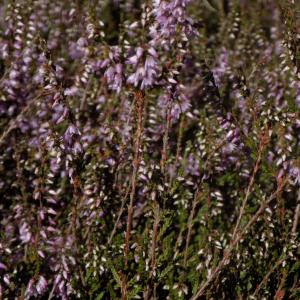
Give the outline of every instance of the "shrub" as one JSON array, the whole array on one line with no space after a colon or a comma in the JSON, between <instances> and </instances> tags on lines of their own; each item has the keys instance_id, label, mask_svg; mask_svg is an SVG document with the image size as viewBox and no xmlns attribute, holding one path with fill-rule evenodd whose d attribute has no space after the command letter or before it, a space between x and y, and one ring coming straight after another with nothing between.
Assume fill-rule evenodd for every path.
<instances>
[{"instance_id":1,"label":"shrub","mask_svg":"<svg viewBox=\"0 0 300 300\"><path fill-rule=\"evenodd\" d=\"M294 1L181 0L125 1L8 0L0 2L0 233L0 299L300 299L299 272L300 157L300 59L299 4Z\"/></svg>"}]
</instances>

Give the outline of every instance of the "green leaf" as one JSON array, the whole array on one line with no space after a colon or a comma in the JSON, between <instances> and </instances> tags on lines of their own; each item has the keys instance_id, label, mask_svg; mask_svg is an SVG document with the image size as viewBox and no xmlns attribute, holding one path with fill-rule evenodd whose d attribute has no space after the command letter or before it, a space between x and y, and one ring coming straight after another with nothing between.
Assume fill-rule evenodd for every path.
<instances>
[{"instance_id":1,"label":"green leaf","mask_svg":"<svg viewBox=\"0 0 300 300\"><path fill-rule=\"evenodd\" d=\"M217 11L216 8L214 8L208 0L203 0L203 3L206 8L213 12L216 12Z\"/></svg>"},{"instance_id":2,"label":"green leaf","mask_svg":"<svg viewBox=\"0 0 300 300\"><path fill-rule=\"evenodd\" d=\"M95 300L101 300L103 297L105 293L106 292L101 292L96 298Z\"/></svg>"},{"instance_id":3,"label":"green leaf","mask_svg":"<svg viewBox=\"0 0 300 300\"><path fill-rule=\"evenodd\" d=\"M132 291L127 294L127 298L129 299L133 299L137 294L143 290L141 286L136 286Z\"/></svg>"},{"instance_id":4,"label":"green leaf","mask_svg":"<svg viewBox=\"0 0 300 300\"><path fill-rule=\"evenodd\" d=\"M172 270L173 266L174 265L170 265L168 266L159 274L158 279L160 280L162 279Z\"/></svg>"},{"instance_id":5,"label":"green leaf","mask_svg":"<svg viewBox=\"0 0 300 300\"><path fill-rule=\"evenodd\" d=\"M111 270L112 273L115 280L120 288L122 287L122 283L121 279L113 265L110 262L108 265Z\"/></svg>"}]
</instances>

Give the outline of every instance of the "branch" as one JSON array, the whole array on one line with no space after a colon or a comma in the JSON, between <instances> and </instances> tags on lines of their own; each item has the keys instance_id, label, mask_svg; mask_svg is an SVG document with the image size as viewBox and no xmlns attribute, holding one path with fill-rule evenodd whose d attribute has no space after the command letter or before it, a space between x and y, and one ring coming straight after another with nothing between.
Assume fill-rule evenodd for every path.
<instances>
[{"instance_id":1,"label":"branch","mask_svg":"<svg viewBox=\"0 0 300 300\"><path fill-rule=\"evenodd\" d=\"M269 204L271 202L275 199L282 190L287 181L287 179L283 181L282 181L275 192L271 194L267 201L262 202L259 208L255 214L249 221L245 226L240 233L237 233L235 239L229 244L228 249L224 251L225 253L223 258L212 273L211 275L206 281L199 289L195 295L191 298L191 300L195 300L199 299L199 297L203 296L207 287L219 276L219 274L225 265L229 263L231 254L239 242L244 236L245 234L250 228L258 219L265 209Z\"/></svg>"},{"instance_id":2,"label":"branch","mask_svg":"<svg viewBox=\"0 0 300 300\"><path fill-rule=\"evenodd\" d=\"M238 229L240 225L241 220L244 214L245 208L253 186L255 177L259 168L259 163L260 165L263 150L264 146L264 145L261 141L260 145L258 155L253 172L248 185L245 197L242 203L239 214L234 230L232 238L234 240L236 236Z\"/></svg>"},{"instance_id":3,"label":"branch","mask_svg":"<svg viewBox=\"0 0 300 300\"><path fill-rule=\"evenodd\" d=\"M125 238L125 265L129 264L128 263L129 243L132 224L133 210L133 204L136 190L137 180L137 176L140 163L140 156L139 149L140 151L142 133L143 127L143 121L144 99L144 94L140 91L136 93L135 98L137 109L137 125L135 143L134 152L133 167L133 171L131 179L131 185L130 202L128 207L128 211L127 226Z\"/></svg>"},{"instance_id":4,"label":"branch","mask_svg":"<svg viewBox=\"0 0 300 300\"><path fill-rule=\"evenodd\" d=\"M296 235L297 231L298 224L299 220L300 212L300 188L298 191L297 204L294 217L292 230L292 234L295 235Z\"/></svg>"}]
</instances>

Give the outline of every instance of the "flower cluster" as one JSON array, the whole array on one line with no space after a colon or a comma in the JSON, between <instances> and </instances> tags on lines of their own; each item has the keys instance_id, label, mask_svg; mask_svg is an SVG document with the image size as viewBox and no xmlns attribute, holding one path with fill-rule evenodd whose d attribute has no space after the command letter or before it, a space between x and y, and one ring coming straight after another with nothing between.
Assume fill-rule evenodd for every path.
<instances>
[{"instance_id":1,"label":"flower cluster","mask_svg":"<svg viewBox=\"0 0 300 300\"><path fill-rule=\"evenodd\" d=\"M47 0L18 1L0 0L0 299L256 299L299 299L300 159L300 103L299 16L300 4L295 1L142 0L87 1Z\"/></svg>"}]
</instances>

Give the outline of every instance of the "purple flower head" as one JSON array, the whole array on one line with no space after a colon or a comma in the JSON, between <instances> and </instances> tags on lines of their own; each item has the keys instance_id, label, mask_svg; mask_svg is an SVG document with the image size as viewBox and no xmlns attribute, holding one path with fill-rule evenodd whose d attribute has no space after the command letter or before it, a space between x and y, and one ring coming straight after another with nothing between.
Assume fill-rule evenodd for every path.
<instances>
[{"instance_id":1,"label":"purple flower head","mask_svg":"<svg viewBox=\"0 0 300 300\"><path fill-rule=\"evenodd\" d=\"M155 0L153 5L154 7L154 11L155 19L158 25L158 30L153 28L152 33L153 38L159 43L159 39L165 39L167 38L171 40L177 33L177 29L181 27L181 32L186 36L191 36L194 32L191 19L187 17L186 9L187 5L191 0L173 0L169 1L163 0Z\"/></svg>"},{"instance_id":2,"label":"purple flower head","mask_svg":"<svg viewBox=\"0 0 300 300\"><path fill-rule=\"evenodd\" d=\"M64 147L69 153L73 153L75 155L82 153L83 149L81 143L80 144L81 133L79 129L73 124L70 124L66 130L63 136ZM67 156L67 162L68 160L72 161L71 157Z\"/></svg>"},{"instance_id":3,"label":"purple flower head","mask_svg":"<svg viewBox=\"0 0 300 300\"><path fill-rule=\"evenodd\" d=\"M30 299L30 298L35 296L36 297L37 295L36 290L34 286L35 282L35 281L32 277L28 283L28 285L27 285L25 293L26 299Z\"/></svg>"},{"instance_id":4,"label":"purple flower head","mask_svg":"<svg viewBox=\"0 0 300 300\"><path fill-rule=\"evenodd\" d=\"M23 223L19 229L20 237L21 240L23 244L29 243L32 237L32 236L29 225L25 222L23 222Z\"/></svg>"},{"instance_id":5,"label":"purple flower head","mask_svg":"<svg viewBox=\"0 0 300 300\"><path fill-rule=\"evenodd\" d=\"M199 176L200 174L200 170L199 159L192 153L190 153L188 157L188 159L186 169L186 174L189 174L195 176Z\"/></svg>"},{"instance_id":6,"label":"purple flower head","mask_svg":"<svg viewBox=\"0 0 300 300\"><path fill-rule=\"evenodd\" d=\"M133 66L134 72L130 75L129 75L127 79L127 83L135 86L136 87L140 86L142 90L153 86L156 82L157 77L159 76L160 70L158 55L155 49L151 47L145 51L140 47L135 50L135 54L129 57L126 63Z\"/></svg>"},{"instance_id":7,"label":"purple flower head","mask_svg":"<svg viewBox=\"0 0 300 300\"><path fill-rule=\"evenodd\" d=\"M0 269L4 270L8 270L7 269L6 265L0 262Z\"/></svg>"},{"instance_id":8,"label":"purple flower head","mask_svg":"<svg viewBox=\"0 0 300 300\"><path fill-rule=\"evenodd\" d=\"M117 91L115 92L120 93L122 85L123 80L122 77L123 76L122 74L123 68L121 64L119 62L117 65L111 66L105 71L104 76L106 78L108 85L111 89Z\"/></svg>"},{"instance_id":9,"label":"purple flower head","mask_svg":"<svg viewBox=\"0 0 300 300\"><path fill-rule=\"evenodd\" d=\"M174 85L175 89L175 91L171 92L171 86L168 86L166 93L160 96L158 102L159 106L162 108L160 114L165 117L166 111L167 109L170 101L172 101L171 108L171 117L174 121L178 120L181 114L187 112L191 107L190 99L189 98L186 93L188 93L187 92L184 86L179 84L175 84L177 85Z\"/></svg>"},{"instance_id":10,"label":"purple flower head","mask_svg":"<svg viewBox=\"0 0 300 300\"><path fill-rule=\"evenodd\" d=\"M213 75L214 73L214 78L216 82L216 85L219 86L222 82L226 73L228 70L228 58L229 54L227 50L228 49L222 48L220 53L219 54L217 62L217 65L212 69Z\"/></svg>"},{"instance_id":11,"label":"purple flower head","mask_svg":"<svg viewBox=\"0 0 300 300\"><path fill-rule=\"evenodd\" d=\"M110 49L108 57L101 62L99 66L102 69L106 69L104 73L104 77L106 80L109 88L117 92L118 93L120 93L122 87L123 81L123 66L121 63L120 59L121 55L121 51L119 47L118 46L114 46L110 48Z\"/></svg>"},{"instance_id":12,"label":"purple flower head","mask_svg":"<svg viewBox=\"0 0 300 300\"><path fill-rule=\"evenodd\" d=\"M79 38L77 42L76 43L72 42L70 43L69 50L70 57L73 59L80 59L84 57L86 55L87 49L86 50L87 44L87 40L83 38Z\"/></svg>"},{"instance_id":13,"label":"purple flower head","mask_svg":"<svg viewBox=\"0 0 300 300\"><path fill-rule=\"evenodd\" d=\"M296 99L296 103L298 107L299 109L300 107L300 81L297 81L296 86L296 97L295 101Z\"/></svg>"},{"instance_id":14,"label":"purple flower head","mask_svg":"<svg viewBox=\"0 0 300 300\"><path fill-rule=\"evenodd\" d=\"M71 86L73 87L67 88L65 89L64 94L66 96L74 96L78 94L78 88L75 86Z\"/></svg>"},{"instance_id":15,"label":"purple flower head","mask_svg":"<svg viewBox=\"0 0 300 300\"><path fill-rule=\"evenodd\" d=\"M296 166L292 166L289 171L289 173L291 177L294 181L295 184L299 186L300 186L300 167Z\"/></svg>"},{"instance_id":16,"label":"purple flower head","mask_svg":"<svg viewBox=\"0 0 300 300\"><path fill-rule=\"evenodd\" d=\"M64 137L65 142L67 143L71 143L72 138L77 135L80 136L81 134L78 128L73 124L69 125L69 126L65 132Z\"/></svg>"},{"instance_id":17,"label":"purple flower head","mask_svg":"<svg viewBox=\"0 0 300 300\"><path fill-rule=\"evenodd\" d=\"M36 289L38 294L40 295L44 294L47 289L48 284L47 283L46 279L42 276L40 276L36 285Z\"/></svg>"},{"instance_id":18,"label":"purple flower head","mask_svg":"<svg viewBox=\"0 0 300 300\"><path fill-rule=\"evenodd\" d=\"M45 278L41 275L37 280L33 278L29 280L25 293L26 299L31 299L29 298L34 297L36 298L42 295L46 292L48 285L48 284Z\"/></svg>"}]
</instances>

